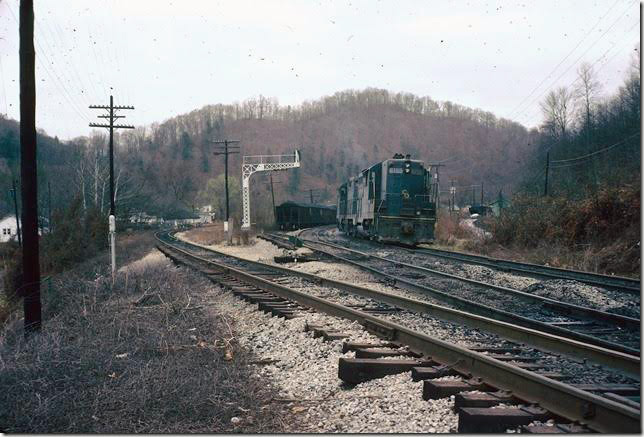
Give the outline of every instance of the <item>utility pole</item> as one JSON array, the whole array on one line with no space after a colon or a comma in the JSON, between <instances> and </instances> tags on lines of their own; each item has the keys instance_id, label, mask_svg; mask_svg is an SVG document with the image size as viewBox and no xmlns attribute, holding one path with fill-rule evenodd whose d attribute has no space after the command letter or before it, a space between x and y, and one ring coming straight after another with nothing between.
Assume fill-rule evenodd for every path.
<instances>
[{"instance_id":1,"label":"utility pole","mask_svg":"<svg viewBox=\"0 0 644 437\"><path fill-rule=\"evenodd\" d=\"M53 228L52 220L51 207L51 188L49 180L48 183L48 223L49 233L51 233Z\"/></svg>"},{"instance_id":2,"label":"utility pole","mask_svg":"<svg viewBox=\"0 0 644 437\"><path fill-rule=\"evenodd\" d=\"M456 189L454 186L454 182L455 181L451 180L450 195L451 193L451 207L450 211L454 211L455 209L455 197Z\"/></svg>"},{"instance_id":3,"label":"utility pole","mask_svg":"<svg viewBox=\"0 0 644 437\"><path fill-rule=\"evenodd\" d=\"M18 238L19 246L22 246L21 235L20 222L20 218L18 206L17 201L16 186L16 182L14 178L12 181L12 188L11 190L13 198L14 204L15 213L17 229L17 234Z\"/></svg>"},{"instance_id":4,"label":"utility pole","mask_svg":"<svg viewBox=\"0 0 644 437\"><path fill-rule=\"evenodd\" d=\"M272 173L269 173L271 190L272 202L272 203L274 218L275 224L277 221L277 217L276 212L275 201L273 184Z\"/></svg>"},{"instance_id":5,"label":"utility pole","mask_svg":"<svg viewBox=\"0 0 644 437\"><path fill-rule=\"evenodd\" d=\"M41 315L38 221L37 172L36 105L35 59L34 40L34 21L33 0L20 0L19 27L20 97L21 192L22 207L24 212L23 218L23 239L22 264L23 272L22 287L24 295L24 330L25 336L40 331L42 322Z\"/></svg>"},{"instance_id":6,"label":"utility pole","mask_svg":"<svg viewBox=\"0 0 644 437\"><path fill-rule=\"evenodd\" d=\"M548 183L549 163L549 152L548 150L546 160L545 175L545 179L544 196L548 196Z\"/></svg>"},{"instance_id":7,"label":"utility pole","mask_svg":"<svg viewBox=\"0 0 644 437\"><path fill-rule=\"evenodd\" d=\"M475 202L475 187L473 184L472 189L472 206L474 206Z\"/></svg>"},{"instance_id":8,"label":"utility pole","mask_svg":"<svg viewBox=\"0 0 644 437\"><path fill-rule=\"evenodd\" d=\"M239 146L229 146L232 144L237 144L241 141L237 140L216 140L211 142L215 144L223 144L224 146L220 147L218 151L213 154L216 155L224 155L225 165L225 188L226 210L226 214L224 224L224 231L228 236L229 244L232 240L232 228L229 232L229 199L228 176L228 156L232 154L239 154Z\"/></svg>"},{"instance_id":9,"label":"utility pole","mask_svg":"<svg viewBox=\"0 0 644 437\"><path fill-rule=\"evenodd\" d=\"M99 118L109 119L109 124L88 123L90 127L101 127L109 129L109 135L110 191L110 205L109 228L109 233L111 253L111 259L112 277L114 281L116 270L115 241L116 223L115 219L116 215L114 189L114 156L113 133L113 129L134 129L134 126L128 125L114 124L115 120L126 116L116 114L116 110L133 110L134 106L114 106L113 101L113 96L110 94L110 102L109 106L97 105L90 105L89 109L103 109L109 112L107 114L96 116Z\"/></svg>"},{"instance_id":10,"label":"utility pole","mask_svg":"<svg viewBox=\"0 0 644 437\"><path fill-rule=\"evenodd\" d=\"M481 189L480 204L483 205L484 199L483 182L481 182Z\"/></svg>"},{"instance_id":11,"label":"utility pole","mask_svg":"<svg viewBox=\"0 0 644 437\"><path fill-rule=\"evenodd\" d=\"M311 204L315 203L313 201L313 190L311 189L309 189L310 198L310 202Z\"/></svg>"}]
</instances>

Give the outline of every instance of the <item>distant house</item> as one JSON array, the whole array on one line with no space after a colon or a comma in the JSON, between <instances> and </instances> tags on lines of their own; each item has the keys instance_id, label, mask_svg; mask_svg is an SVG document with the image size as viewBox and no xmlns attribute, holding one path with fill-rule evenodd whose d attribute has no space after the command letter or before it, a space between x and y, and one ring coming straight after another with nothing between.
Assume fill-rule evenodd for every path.
<instances>
[{"instance_id":1,"label":"distant house","mask_svg":"<svg viewBox=\"0 0 644 437\"><path fill-rule=\"evenodd\" d=\"M18 239L17 225L15 215L9 215L0 220L0 242L5 243L12 240L17 241Z\"/></svg>"},{"instance_id":2,"label":"distant house","mask_svg":"<svg viewBox=\"0 0 644 437\"><path fill-rule=\"evenodd\" d=\"M15 215L8 215L0 220L0 243L5 243L11 241L18 241L17 223L16 222ZM45 233L49 232L48 223L46 218L40 217L38 221L38 235L41 236L45 231Z\"/></svg>"},{"instance_id":3,"label":"distant house","mask_svg":"<svg viewBox=\"0 0 644 437\"><path fill-rule=\"evenodd\" d=\"M489 206L492 210L493 215L497 217L498 217L503 209L508 207L511 206L511 201L503 196L504 195L500 192L498 196L496 201L489 204Z\"/></svg>"},{"instance_id":4,"label":"distant house","mask_svg":"<svg viewBox=\"0 0 644 437\"><path fill-rule=\"evenodd\" d=\"M186 225L192 225L199 224L204 222L200 216L192 212L184 210L176 210L166 214L163 218L164 221L174 227L178 227Z\"/></svg>"},{"instance_id":5,"label":"distant house","mask_svg":"<svg viewBox=\"0 0 644 437\"><path fill-rule=\"evenodd\" d=\"M130 216L129 221L134 224L143 224L150 225L161 224L163 223L163 219L156 216L149 215L144 212L140 212Z\"/></svg>"},{"instance_id":6,"label":"distant house","mask_svg":"<svg viewBox=\"0 0 644 437\"><path fill-rule=\"evenodd\" d=\"M216 215L214 211L214 209L212 205L206 205L199 208L199 212L198 214L201 220L199 221L202 223L212 223L214 220Z\"/></svg>"}]
</instances>

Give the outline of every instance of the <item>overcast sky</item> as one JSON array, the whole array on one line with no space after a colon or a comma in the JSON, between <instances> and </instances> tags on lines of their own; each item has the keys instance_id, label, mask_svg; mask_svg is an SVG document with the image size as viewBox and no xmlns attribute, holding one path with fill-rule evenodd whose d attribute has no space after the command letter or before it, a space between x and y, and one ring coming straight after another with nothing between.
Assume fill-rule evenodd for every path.
<instances>
[{"instance_id":1,"label":"overcast sky","mask_svg":"<svg viewBox=\"0 0 644 437\"><path fill-rule=\"evenodd\" d=\"M381 88L412 93L483 109L532 127L542 120L537 103L550 88L574 83L576 69L584 60L594 65L608 95L621 84L640 34L639 2L631 0L488 2L464 1L288 1L36 0L37 126L63 139L90 133L89 123L101 112L86 108L91 104L107 104L113 92L116 104L136 106L134 111L128 111L126 122L137 125L149 124L214 103L229 103L260 95L276 97L281 104L296 104L346 89ZM19 116L18 59L18 0L0 0L0 111L17 120Z\"/></svg>"}]
</instances>

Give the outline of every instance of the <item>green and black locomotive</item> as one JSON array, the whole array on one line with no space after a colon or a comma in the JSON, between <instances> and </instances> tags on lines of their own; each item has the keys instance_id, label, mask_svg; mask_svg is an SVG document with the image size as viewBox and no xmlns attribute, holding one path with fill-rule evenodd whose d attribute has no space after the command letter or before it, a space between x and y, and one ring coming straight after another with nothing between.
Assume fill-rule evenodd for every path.
<instances>
[{"instance_id":1,"label":"green and black locomotive","mask_svg":"<svg viewBox=\"0 0 644 437\"><path fill-rule=\"evenodd\" d=\"M338 192L337 221L339 229L352 236L362 236L385 242L391 242L412 245L433 241L439 191L437 175L430 165L427 169L422 160L411 160L410 155L397 154L391 159L385 160L366 169L340 186Z\"/></svg>"}]
</instances>

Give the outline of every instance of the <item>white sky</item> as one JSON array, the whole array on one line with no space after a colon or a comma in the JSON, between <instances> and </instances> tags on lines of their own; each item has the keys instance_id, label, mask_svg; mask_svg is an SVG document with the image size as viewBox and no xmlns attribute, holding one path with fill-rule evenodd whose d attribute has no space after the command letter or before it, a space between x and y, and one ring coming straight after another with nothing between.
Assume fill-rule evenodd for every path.
<instances>
[{"instance_id":1,"label":"white sky","mask_svg":"<svg viewBox=\"0 0 644 437\"><path fill-rule=\"evenodd\" d=\"M87 109L89 104L108 104L110 91L115 95L115 104L136 106L123 122L138 125L149 124L214 103L229 103L260 95L276 97L281 104L296 104L349 88L375 87L408 92L486 110L532 127L541 121L538 102L551 87L574 83L576 67L584 60L594 65L608 95L621 84L640 33L639 2L631 0L531 1L518 2L434 1L315 1L79 0L36 0L37 126L63 139L90 133L88 125L101 111ZM0 0L0 113L19 119L18 56L18 0Z\"/></svg>"}]
</instances>

